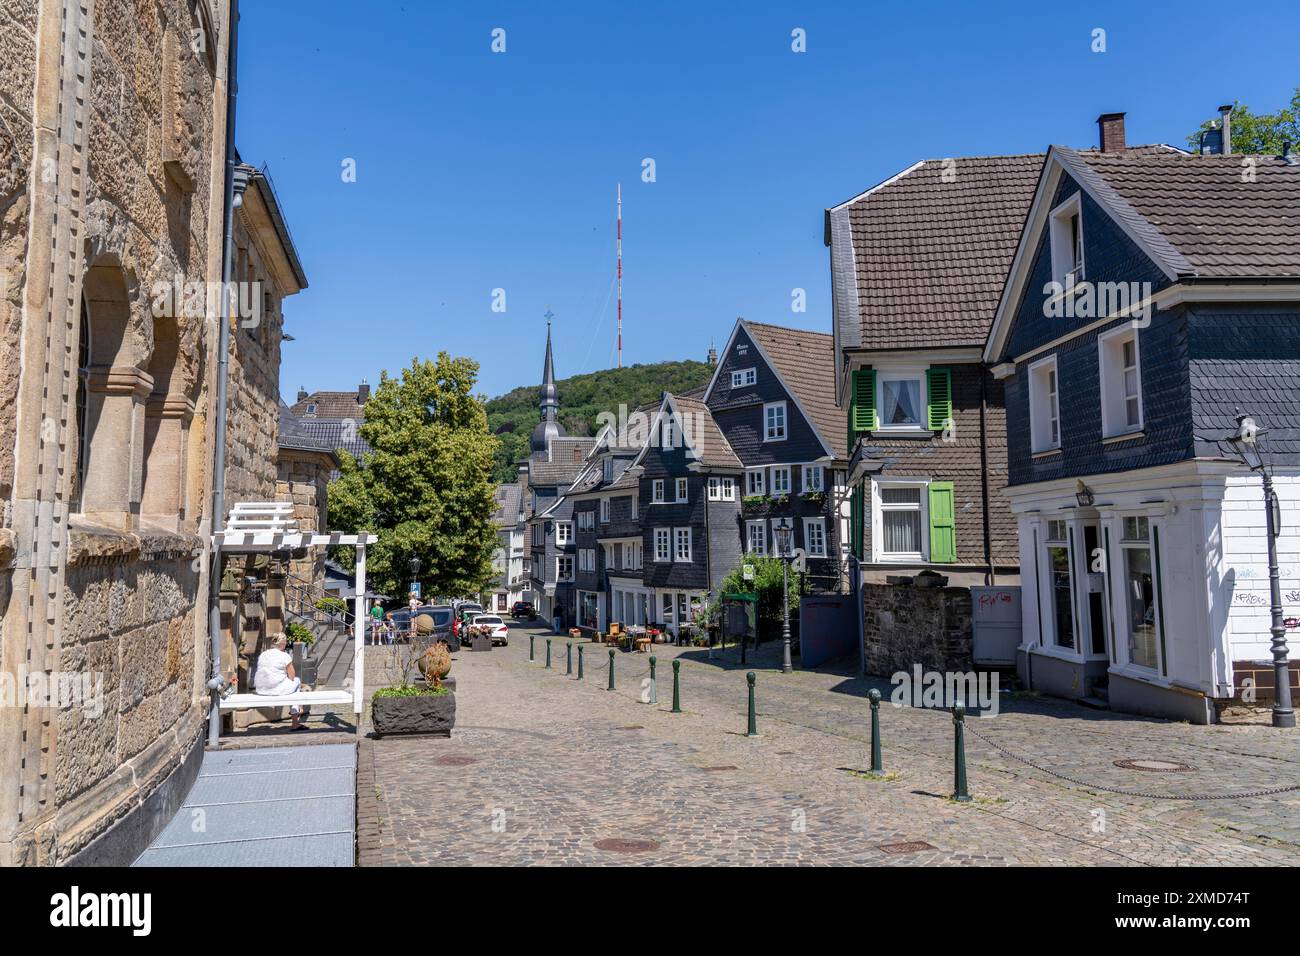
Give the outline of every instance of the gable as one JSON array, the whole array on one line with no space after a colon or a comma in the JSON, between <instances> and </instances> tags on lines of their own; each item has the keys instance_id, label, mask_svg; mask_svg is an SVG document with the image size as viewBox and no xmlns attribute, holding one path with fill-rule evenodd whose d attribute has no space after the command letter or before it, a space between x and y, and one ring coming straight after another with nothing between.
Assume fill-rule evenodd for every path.
<instances>
[{"instance_id":1,"label":"gable","mask_svg":"<svg viewBox=\"0 0 1300 956\"><path fill-rule=\"evenodd\" d=\"M1009 360L1080 330L1102 315L1046 315L1045 304L1049 296L1043 291L1053 279L1050 234L1050 212L1077 195L1082 226L1085 281L1092 283L1138 283L1138 291L1148 282L1151 293L1157 292L1169 285L1170 280L1157 263L1151 258L1074 177L1062 171L1045 207L1049 214L1033 226L1034 232L1026 248L1033 250L1019 300L1014 305L1000 360Z\"/></svg>"}]
</instances>

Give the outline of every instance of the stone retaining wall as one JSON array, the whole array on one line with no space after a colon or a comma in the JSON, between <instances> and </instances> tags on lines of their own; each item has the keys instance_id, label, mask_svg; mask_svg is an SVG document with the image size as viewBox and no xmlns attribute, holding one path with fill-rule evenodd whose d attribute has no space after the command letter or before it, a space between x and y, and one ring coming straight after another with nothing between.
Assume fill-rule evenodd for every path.
<instances>
[{"instance_id":1,"label":"stone retaining wall","mask_svg":"<svg viewBox=\"0 0 1300 956\"><path fill-rule=\"evenodd\" d=\"M907 585L864 584L863 588L864 644L867 673L887 676L898 671L910 671L918 663L924 670L945 671L973 671L972 648L972 603L969 589L960 587L924 588Z\"/></svg>"}]
</instances>

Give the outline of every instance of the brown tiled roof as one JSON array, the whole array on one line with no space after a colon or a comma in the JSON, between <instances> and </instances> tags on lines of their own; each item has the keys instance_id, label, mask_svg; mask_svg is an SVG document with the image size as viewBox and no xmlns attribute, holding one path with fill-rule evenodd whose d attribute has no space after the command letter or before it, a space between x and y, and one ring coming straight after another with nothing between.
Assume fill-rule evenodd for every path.
<instances>
[{"instance_id":1,"label":"brown tiled roof","mask_svg":"<svg viewBox=\"0 0 1300 956\"><path fill-rule=\"evenodd\" d=\"M350 419L360 422L365 418L364 404L357 402L357 390L350 391L322 391L314 392L291 406L292 413L298 417L313 417L323 419ZM313 416L307 416L307 406L314 403L317 407Z\"/></svg>"},{"instance_id":2,"label":"brown tiled roof","mask_svg":"<svg viewBox=\"0 0 1300 956\"><path fill-rule=\"evenodd\" d=\"M688 416L694 427L688 436L699 461L707 467L733 468L740 469L743 465L715 421L708 406L697 399L676 395L671 398L681 416Z\"/></svg>"},{"instance_id":3,"label":"brown tiled roof","mask_svg":"<svg viewBox=\"0 0 1300 956\"><path fill-rule=\"evenodd\" d=\"M1077 173L1080 160L1085 171L1091 171L1140 217L1134 228L1143 233L1142 219L1159 235L1148 243L1174 272L1207 277L1300 275L1300 166L1290 166L1276 156L1206 155L1188 154L1171 149L1132 149L1119 154L1056 148L1068 170ZM1249 158L1253 181L1244 175L1243 162ZM1172 247L1172 256L1160 240Z\"/></svg>"},{"instance_id":4,"label":"brown tiled roof","mask_svg":"<svg viewBox=\"0 0 1300 956\"><path fill-rule=\"evenodd\" d=\"M567 488L578 476L585 466L585 458L595 444L595 437L560 437L552 440L549 459L544 453L536 453L528 459L529 483L535 486L563 486Z\"/></svg>"},{"instance_id":5,"label":"brown tiled roof","mask_svg":"<svg viewBox=\"0 0 1300 956\"><path fill-rule=\"evenodd\" d=\"M926 160L888 182L830 211L847 210L852 246L860 336L846 336L843 343L873 349L984 345L1043 164L1043 154Z\"/></svg>"},{"instance_id":6,"label":"brown tiled roof","mask_svg":"<svg viewBox=\"0 0 1300 956\"><path fill-rule=\"evenodd\" d=\"M748 321L744 321L743 326L775 366L778 374L793 393L837 458L844 459L848 456L845 419L835 402L835 353L833 336L829 334Z\"/></svg>"}]
</instances>

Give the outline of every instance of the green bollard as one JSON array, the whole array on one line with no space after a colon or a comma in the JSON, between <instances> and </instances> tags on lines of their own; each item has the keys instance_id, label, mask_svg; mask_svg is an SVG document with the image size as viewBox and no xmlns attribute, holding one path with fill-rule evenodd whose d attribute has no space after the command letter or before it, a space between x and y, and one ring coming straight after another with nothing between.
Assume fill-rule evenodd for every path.
<instances>
[{"instance_id":1,"label":"green bollard","mask_svg":"<svg viewBox=\"0 0 1300 956\"><path fill-rule=\"evenodd\" d=\"M869 693L871 713L871 771L876 774L882 774L883 770L880 735L879 714L881 695L880 690L872 689Z\"/></svg>"},{"instance_id":2,"label":"green bollard","mask_svg":"<svg viewBox=\"0 0 1300 956\"><path fill-rule=\"evenodd\" d=\"M535 662L534 644L535 640L535 635L530 634L529 637L530 644L529 645L529 662Z\"/></svg>"},{"instance_id":3,"label":"green bollard","mask_svg":"<svg viewBox=\"0 0 1300 956\"><path fill-rule=\"evenodd\" d=\"M680 673L681 661L676 659L672 661L673 675L673 703L670 713L683 713L680 704Z\"/></svg>"},{"instance_id":4,"label":"green bollard","mask_svg":"<svg viewBox=\"0 0 1300 956\"><path fill-rule=\"evenodd\" d=\"M657 704L656 666L657 662L656 657L652 655L649 659L650 679L648 704L653 705Z\"/></svg>"},{"instance_id":5,"label":"green bollard","mask_svg":"<svg viewBox=\"0 0 1300 956\"><path fill-rule=\"evenodd\" d=\"M609 664L608 671L609 675L607 691L615 691L615 650L609 649Z\"/></svg>"},{"instance_id":6,"label":"green bollard","mask_svg":"<svg viewBox=\"0 0 1300 956\"><path fill-rule=\"evenodd\" d=\"M566 675L572 675L573 671L573 664L572 657L573 645L572 641L568 641L566 649Z\"/></svg>"},{"instance_id":7,"label":"green bollard","mask_svg":"<svg viewBox=\"0 0 1300 956\"><path fill-rule=\"evenodd\" d=\"M959 802L968 802L972 799L967 789L966 769L964 747L964 720L965 708L961 702L956 702L952 708L954 728L954 793L952 799Z\"/></svg>"},{"instance_id":8,"label":"green bollard","mask_svg":"<svg viewBox=\"0 0 1300 956\"><path fill-rule=\"evenodd\" d=\"M549 636L546 640L546 650L545 669L551 669L551 644L552 640Z\"/></svg>"},{"instance_id":9,"label":"green bollard","mask_svg":"<svg viewBox=\"0 0 1300 956\"><path fill-rule=\"evenodd\" d=\"M582 680L584 676L583 665L584 658L583 657L584 645L578 645L578 666L577 679Z\"/></svg>"},{"instance_id":10,"label":"green bollard","mask_svg":"<svg viewBox=\"0 0 1300 956\"><path fill-rule=\"evenodd\" d=\"M748 684L748 727L746 736L751 738L759 736L756 726L755 693L756 676L754 672L749 672L746 676Z\"/></svg>"}]
</instances>

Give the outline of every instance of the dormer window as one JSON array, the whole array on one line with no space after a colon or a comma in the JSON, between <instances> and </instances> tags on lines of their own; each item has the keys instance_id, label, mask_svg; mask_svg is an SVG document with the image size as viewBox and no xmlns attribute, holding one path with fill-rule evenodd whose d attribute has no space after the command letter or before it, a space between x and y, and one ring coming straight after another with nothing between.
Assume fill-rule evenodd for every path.
<instances>
[{"instance_id":1,"label":"dormer window","mask_svg":"<svg viewBox=\"0 0 1300 956\"><path fill-rule=\"evenodd\" d=\"M314 403L310 403L306 406L306 410L305 414L308 416L312 416L316 415L317 411L317 405Z\"/></svg>"},{"instance_id":2,"label":"dormer window","mask_svg":"<svg viewBox=\"0 0 1300 956\"><path fill-rule=\"evenodd\" d=\"M1084 279L1084 257L1080 194L1076 193L1053 210L1050 217L1050 242L1053 280L1060 283L1066 292Z\"/></svg>"},{"instance_id":3,"label":"dormer window","mask_svg":"<svg viewBox=\"0 0 1300 956\"><path fill-rule=\"evenodd\" d=\"M731 372L731 388L737 388L756 385L756 369L752 367Z\"/></svg>"},{"instance_id":4,"label":"dormer window","mask_svg":"<svg viewBox=\"0 0 1300 956\"><path fill-rule=\"evenodd\" d=\"M602 467L602 475L604 483L610 483L613 479L613 459L608 457L604 459Z\"/></svg>"}]
</instances>

